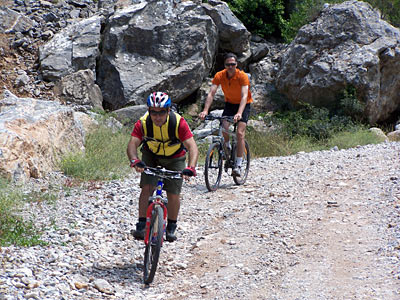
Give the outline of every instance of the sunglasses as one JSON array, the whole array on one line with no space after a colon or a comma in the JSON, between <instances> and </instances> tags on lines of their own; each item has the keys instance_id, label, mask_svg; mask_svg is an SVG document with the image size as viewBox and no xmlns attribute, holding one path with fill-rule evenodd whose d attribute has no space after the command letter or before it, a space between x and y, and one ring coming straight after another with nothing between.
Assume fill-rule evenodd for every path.
<instances>
[{"instance_id":1,"label":"sunglasses","mask_svg":"<svg viewBox=\"0 0 400 300\"><path fill-rule=\"evenodd\" d=\"M226 63L225 66L229 67L230 66L236 66L236 63Z\"/></svg>"},{"instance_id":2,"label":"sunglasses","mask_svg":"<svg viewBox=\"0 0 400 300\"><path fill-rule=\"evenodd\" d=\"M167 110L156 111L154 110L149 110L149 114L155 116L162 116L166 114L167 112Z\"/></svg>"}]
</instances>

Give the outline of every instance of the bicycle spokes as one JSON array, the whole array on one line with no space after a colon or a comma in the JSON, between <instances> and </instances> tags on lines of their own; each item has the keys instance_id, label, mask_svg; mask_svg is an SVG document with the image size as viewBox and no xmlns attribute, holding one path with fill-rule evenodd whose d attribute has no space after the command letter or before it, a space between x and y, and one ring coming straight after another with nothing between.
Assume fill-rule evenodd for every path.
<instances>
[{"instance_id":1,"label":"bicycle spokes","mask_svg":"<svg viewBox=\"0 0 400 300\"><path fill-rule=\"evenodd\" d=\"M146 246L144 257L144 283L148 284L152 282L156 271L163 239L164 231L164 226L163 211L162 207L158 205L153 207L152 215L149 228L149 240Z\"/></svg>"},{"instance_id":2,"label":"bicycle spokes","mask_svg":"<svg viewBox=\"0 0 400 300\"><path fill-rule=\"evenodd\" d=\"M209 191L215 191L219 186L222 174L222 159L223 161L221 145L218 141L215 143L211 144L209 149L207 153L205 165L205 177L206 185Z\"/></svg>"}]
</instances>

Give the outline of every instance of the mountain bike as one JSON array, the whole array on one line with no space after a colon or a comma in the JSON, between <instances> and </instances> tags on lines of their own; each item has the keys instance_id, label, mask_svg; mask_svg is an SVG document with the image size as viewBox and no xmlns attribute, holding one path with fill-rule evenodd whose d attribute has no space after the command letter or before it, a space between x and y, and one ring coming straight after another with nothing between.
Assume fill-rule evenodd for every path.
<instances>
[{"instance_id":1,"label":"mountain bike","mask_svg":"<svg viewBox=\"0 0 400 300\"><path fill-rule=\"evenodd\" d=\"M207 115L204 120L219 120L218 134L214 136L207 152L205 160L205 182L208 190L213 191L217 190L220 184L222 176L222 168L227 172L235 167L237 147L237 136L236 138L237 123L233 122L233 117L227 116L220 116ZM244 184L247 178L250 166L250 150L247 141L245 141L245 147L243 156L241 176L238 176L234 174L230 174L233 178L234 182L238 185ZM231 147L229 150L225 145L223 134L224 130L223 125L224 120L233 123L233 130L228 131Z\"/></svg>"},{"instance_id":2,"label":"mountain bike","mask_svg":"<svg viewBox=\"0 0 400 300\"><path fill-rule=\"evenodd\" d=\"M164 168L154 168L145 166L144 173L158 178L158 181L156 190L156 194L150 197L146 215L146 229L144 241L145 245L144 262L144 283L149 284L153 281L157 267L161 249L163 244L165 229L166 231L167 209L168 198L163 196L162 192L164 184L164 179L178 179L182 178L182 171L175 171L167 170Z\"/></svg>"}]
</instances>

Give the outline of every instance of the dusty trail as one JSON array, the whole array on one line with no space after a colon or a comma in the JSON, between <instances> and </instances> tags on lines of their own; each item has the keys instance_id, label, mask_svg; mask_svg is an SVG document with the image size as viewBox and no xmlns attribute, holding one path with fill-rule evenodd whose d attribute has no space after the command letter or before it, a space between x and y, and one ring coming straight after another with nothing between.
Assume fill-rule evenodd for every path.
<instances>
[{"instance_id":1,"label":"dusty trail","mask_svg":"<svg viewBox=\"0 0 400 300\"><path fill-rule=\"evenodd\" d=\"M136 221L139 176L134 173L126 180L91 184L86 188L70 189L57 202L26 207L27 217L35 215L39 223L54 224L43 236L50 246L25 248L15 247L1 247L0 300L42 299L94 300L111 299L126 300L171 299L187 300L198 299L338 300L362 300L369 299L400 300L400 143L385 143L345 150L302 153L293 156L253 159L247 184L237 187L229 176L224 175L221 188L212 194L206 191L201 166L198 171L199 176L184 185L182 203L178 226L178 242L164 244L154 283L147 288L142 282L144 244L132 239L129 233ZM66 179L58 178L58 184Z\"/></svg>"}]
</instances>

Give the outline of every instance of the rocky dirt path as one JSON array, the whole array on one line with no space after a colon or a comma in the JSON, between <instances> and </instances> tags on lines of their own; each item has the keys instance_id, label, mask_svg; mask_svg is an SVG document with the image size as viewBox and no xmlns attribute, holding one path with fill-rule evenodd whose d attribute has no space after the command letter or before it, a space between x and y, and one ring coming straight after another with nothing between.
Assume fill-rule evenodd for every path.
<instances>
[{"instance_id":1,"label":"rocky dirt path","mask_svg":"<svg viewBox=\"0 0 400 300\"><path fill-rule=\"evenodd\" d=\"M51 243L47 247L19 248L12 247L2 248L2 267L0 271L0 299L249 299L293 300L298 299L375 299L400 300L400 143L384 143L346 150L302 153L287 157L262 158L253 160L247 184L237 187L229 176L224 175L222 187L212 194L206 191L201 167L198 177L185 185L178 228L179 238L176 243L165 243L154 283L148 287L142 284L143 243L132 240L128 233L136 221L137 185L139 178L135 173L128 180L91 184L86 187L62 192L63 197L55 205L28 208L44 223L55 223L43 237Z\"/></svg>"}]
</instances>

